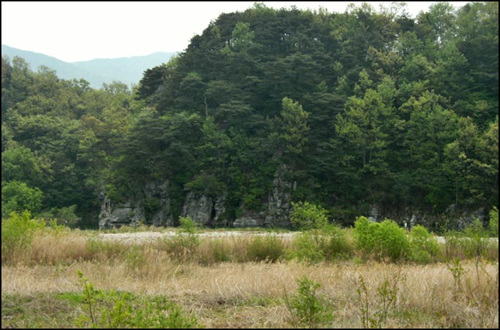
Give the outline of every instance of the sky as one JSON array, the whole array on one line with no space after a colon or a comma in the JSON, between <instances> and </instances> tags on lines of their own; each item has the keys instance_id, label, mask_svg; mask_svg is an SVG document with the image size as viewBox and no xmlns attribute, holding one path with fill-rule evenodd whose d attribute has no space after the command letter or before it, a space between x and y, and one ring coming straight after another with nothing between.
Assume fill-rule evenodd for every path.
<instances>
[{"instance_id":1,"label":"sky","mask_svg":"<svg viewBox=\"0 0 500 330\"><path fill-rule=\"evenodd\" d=\"M253 6L254 1L214 2L209 1L197 2L184 1L152 2L143 1L137 2L51 2L1 1L1 44L16 48L45 54L67 62L84 61L99 58L115 58L147 55L157 52L179 52L185 50L193 36L201 34L206 27L222 13L242 11ZM293 5L300 9L313 9L325 8L330 12L344 12L348 4L353 2L358 6L363 3L354 1L348 2L332 1L328 2L260 1L267 6L275 9L288 8ZM429 6L435 2L412 2L407 2L407 11L413 18L421 11L427 11ZM368 1L377 11L382 3L387 7L392 2ZM449 2L456 7L462 6L467 2Z\"/></svg>"}]
</instances>

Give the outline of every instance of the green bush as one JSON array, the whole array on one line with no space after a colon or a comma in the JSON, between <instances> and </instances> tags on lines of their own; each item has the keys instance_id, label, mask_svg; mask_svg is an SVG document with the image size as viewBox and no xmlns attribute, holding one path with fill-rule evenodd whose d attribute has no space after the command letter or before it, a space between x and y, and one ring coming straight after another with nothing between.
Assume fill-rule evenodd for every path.
<instances>
[{"instance_id":1,"label":"green bush","mask_svg":"<svg viewBox=\"0 0 500 330\"><path fill-rule=\"evenodd\" d=\"M329 242L324 252L325 254L325 259L332 261L341 258L348 258L352 256L354 251L353 247L347 238L345 230L344 230L338 226L332 224L325 227L323 230L329 238Z\"/></svg>"},{"instance_id":2,"label":"green bush","mask_svg":"<svg viewBox=\"0 0 500 330\"><path fill-rule=\"evenodd\" d=\"M409 255L410 245L405 230L401 228L392 220L386 219L380 223L372 222L365 217L361 216L355 221L354 236L356 243L356 247L361 250L365 257L373 256L376 260L381 260L387 258L393 261L398 261L405 258Z\"/></svg>"},{"instance_id":3,"label":"green bush","mask_svg":"<svg viewBox=\"0 0 500 330\"><path fill-rule=\"evenodd\" d=\"M293 226L298 229L305 230L314 229L318 229L323 228L328 225L328 212L320 206L317 206L306 201L307 202L300 202L296 203L292 202L292 211L290 215L290 220Z\"/></svg>"},{"instance_id":4,"label":"green bush","mask_svg":"<svg viewBox=\"0 0 500 330\"><path fill-rule=\"evenodd\" d=\"M126 292L106 291L95 289L92 283L85 277L81 271L78 271L79 280L83 290L85 309L85 313L81 315L76 321L76 327L93 328L202 328L195 316L185 314L181 307L169 301L164 297L135 297L131 294Z\"/></svg>"},{"instance_id":5,"label":"green bush","mask_svg":"<svg viewBox=\"0 0 500 330\"><path fill-rule=\"evenodd\" d=\"M490 233L493 237L497 237L499 236L498 219L499 221L498 210L494 205L493 207L489 214L489 227Z\"/></svg>"},{"instance_id":6,"label":"green bush","mask_svg":"<svg viewBox=\"0 0 500 330\"><path fill-rule=\"evenodd\" d=\"M2 220L1 230L2 250L2 264L16 261L15 260L15 255L24 251L29 247L32 241L34 233L39 229L42 229L46 226L44 221L31 220L31 214L28 210L21 213L12 212L8 218Z\"/></svg>"},{"instance_id":7,"label":"green bush","mask_svg":"<svg viewBox=\"0 0 500 330\"><path fill-rule=\"evenodd\" d=\"M324 235L319 232L309 231L304 231L294 238L291 249L287 250L286 257L288 260L295 259L309 263L317 263L322 261L325 259L325 255L324 251L328 243L328 239Z\"/></svg>"},{"instance_id":8,"label":"green bush","mask_svg":"<svg viewBox=\"0 0 500 330\"><path fill-rule=\"evenodd\" d=\"M467 225L463 232L466 239L461 239L460 244L468 258L478 257L482 257L486 256L487 251L490 245L489 235L488 231L484 228L481 220L475 219L473 223Z\"/></svg>"},{"instance_id":9,"label":"green bush","mask_svg":"<svg viewBox=\"0 0 500 330\"><path fill-rule=\"evenodd\" d=\"M262 261L275 262L284 256L285 247L283 242L274 235L268 236L257 236L252 238L247 248L247 259L250 261Z\"/></svg>"},{"instance_id":10,"label":"green bush","mask_svg":"<svg viewBox=\"0 0 500 330\"><path fill-rule=\"evenodd\" d=\"M42 192L38 187L30 188L25 182L15 181L11 181L7 182L2 182L2 199L1 203L2 209L2 218L9 216L13 212L17 212L19 213L27 210L31 212L36 212L41 208L43 196Z\"/></svg>"},{"instance_id":11,"label":"green bush","mask_svg":"<svg viewBox=\"0 0 500 330\"><path fill-rule=\"evenodd\" d=\"M310 279L304 275L301 279L297 280L299 287L297 293L293 295L290 301L289 308L291 310L293 326L307 326L310 328L315 328L329 321L333 320L333 314L327 307L323 298L319 297L316 292L320 285L320 284Z\"/></svg>"},{"instance_id":12,"label":"green bush","mask_svg":"<svg viewBox=\"0 0 500 330\"><path fill-rule=\"evenodd\" d=\"M410 249L411 259L417 262L422 263L426 263L430 262L436 258L440 250L439 244L432 234L429 233L426 228L420 225L416 225L411 229L410 234Z\"/></svg>"},{"instance_id":13,"label":"green bush","mask_svg":"<svg viewBox=\"0 0 500 330\"><path fill-rule=\"evenodd\" d=\"M75 213L76 205L72 205L68 207L54 208L44 211L38 214L37 217L46 219L47 220L55 220L58 225L64 225L70 227L76 227L79 218Z\"/></svg>"}]
</instances>

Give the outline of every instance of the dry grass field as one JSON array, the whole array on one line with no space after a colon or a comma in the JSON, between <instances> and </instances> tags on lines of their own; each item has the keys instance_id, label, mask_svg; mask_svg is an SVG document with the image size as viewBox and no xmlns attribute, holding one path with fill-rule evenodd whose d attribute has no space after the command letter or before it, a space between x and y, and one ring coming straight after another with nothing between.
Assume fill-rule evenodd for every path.
<instances>
[{"instance_id":1,"label":"dry grass field","mask_svg":"<svg viewBox=\"0 0 500 330\"><path fill-rule=\"evenodd\" d=\"M168 238L155 238L138 241L119 241L102 239L102 235L75 230L51 230L47 228L34 235L31 245L5 260L2 252L2 328L78 327L77 319L88 312L82 297L82 286L77 274L80 270L96 289L107 291L129 292L138 297L162 296L182 307L185 314L195 316L202 328L280 328L287 327L361 328L373 327L400 328L498 328L498 243L491 247L486 257L451 259L422 264L407 261L397 263L364 259L355 251L349 258L338 258L332 261L306 262L282 257L296 244L291 235L270 235L266 237L253 235L226 235L222 237L189 236L180 244ZM299 281L305 277L319 285L311 294L321 306L326 318L306 321L300 317L300 308L294 307L293 301L298 299ZM190 245L189 239L195 240L196 244Z\"/></svg>"}]
</instances>

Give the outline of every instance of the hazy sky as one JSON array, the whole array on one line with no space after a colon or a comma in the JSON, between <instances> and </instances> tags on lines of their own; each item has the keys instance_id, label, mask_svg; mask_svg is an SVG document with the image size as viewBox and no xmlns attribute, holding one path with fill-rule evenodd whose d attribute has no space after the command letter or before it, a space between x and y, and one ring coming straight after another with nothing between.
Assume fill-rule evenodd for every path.
<instances>
[{"instance_id":1,"label":"hazy sky","mask_svg":"<svg viewBox=\"0 0 500 330\"><path fill-rule=\"evenodd\" d=\"M223 12L243 11L253 5L255 1L241 1L241 2L1 2L2 44L17 48L46 54L67 62L95 59L147 55L164 50L165 52L182 51L186 49L192 37L200 33ZM351 2L282 2L282 1L262 1L266 6L278 9L294 5L299 9L317 9L321 6L330 12L344 12L349 3L355 2L358 7L362 2L351 1ZM433 2L407 2L407 11L414 18L422 10L426 11ZM368 1L378 11L380 4L389 6L391 2ZM449 2L456 7L464 6L465 2Z\"/></svg>"}]
</instances>

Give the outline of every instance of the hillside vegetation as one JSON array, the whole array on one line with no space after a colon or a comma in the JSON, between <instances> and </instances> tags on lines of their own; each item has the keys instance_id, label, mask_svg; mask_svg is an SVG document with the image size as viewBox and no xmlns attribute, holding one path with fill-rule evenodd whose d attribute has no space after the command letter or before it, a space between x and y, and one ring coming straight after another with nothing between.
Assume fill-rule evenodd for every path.
<instances>
[{"instance_id":1,"label":"hillside vegetation","mask_svg":"<svg viewBox=\"0 0 500 330\"><path fill-rule=\"evenodd\" d=\"M278 182L288 182L289 203L307 202L326 210L327 221L352 226L357 215L367 215L374 206L383 214L403 214L424 213L436 218L452 209L456 214L482 209L486 215L498 201L498 4L491 2L467 3L457 11L448 3L436 3L413 19L397 6L377 12L369 5L352 6L344 13L302 11L295 8L275 10L258 3L244 12L222 14L200 34L193 37L187 49L165 64L146 70L138 86L132 90L118 81L93 90L85 80L63 80L47 67L33 73L22 58L2 59L2 219L14 211L30 210L34 216L64 220L69 224L95 226L103 198L119 203L132 200L151 182L168 182L169 211L177 224L188 192L195 192L224 202L224 212L219 216L229 221L248 214L269 213L273 190ZM164 202L155 196L143 201L146 223L151 223L151 216Z\"/></svg>"}]
</instances>

